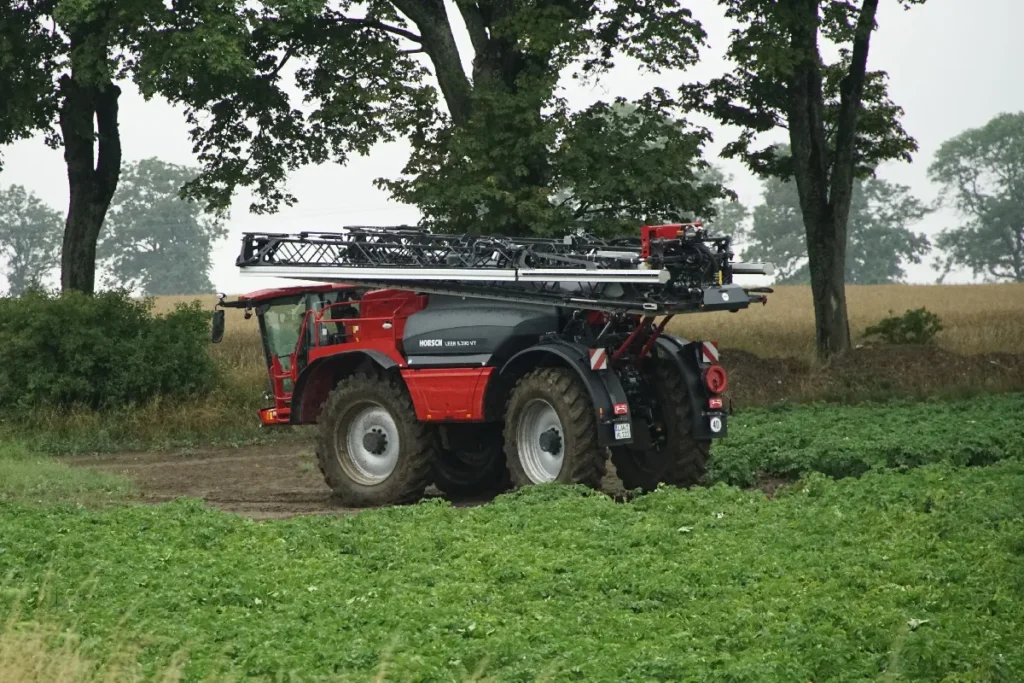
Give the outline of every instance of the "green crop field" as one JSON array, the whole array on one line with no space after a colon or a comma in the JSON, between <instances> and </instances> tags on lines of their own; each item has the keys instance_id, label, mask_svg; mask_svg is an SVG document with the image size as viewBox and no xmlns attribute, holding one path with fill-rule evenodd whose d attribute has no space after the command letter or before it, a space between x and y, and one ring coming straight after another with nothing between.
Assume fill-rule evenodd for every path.
<instances>
[{"instance_id":1,"label":"green crop field","mask_svg":"<svg viewBox=\"0 0 1024 683\"><path fill-rule=\"evenodd\" d=\"M458 507L442 500L354 514L256 522L187 500L155 506L134 505L131 483L116 475L60 466L10 445L0 455L0 681L241 680L292 681L576 681L1020 681L1024 672L1024 396L1011 394L962 401L744 411L715 455L711 488L665 489L622 503L580 488L541 486L505 495L482 507ZM771 496L749 487L766 477L792 480ZM32 462L50 468L35 475Z\"/></svg>"}]
</instances>

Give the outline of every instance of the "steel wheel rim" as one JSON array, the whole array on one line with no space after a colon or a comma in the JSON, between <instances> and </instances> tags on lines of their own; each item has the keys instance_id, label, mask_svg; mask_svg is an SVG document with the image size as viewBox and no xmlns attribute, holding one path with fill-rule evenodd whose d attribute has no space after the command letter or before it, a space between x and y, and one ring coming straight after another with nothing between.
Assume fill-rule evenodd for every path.
<instances>
[{"instance_id":1,"label":"steel wheel rim","mask_svg":"<svg viewBox=\"0 0 1024 683\"><path fill-rule=\"evenodd\" d=\"M553 406L545 400L537 398L528 402L519 419L517 444L520 462L528 478L535 483L543 483L555 481L560 473L564 459L565 445L562 424ZM555 452L550 452L542 447L542 435L554 429L560 443Z\"/></svg>"},{"instance_id":2,"label":"steel wheel rim","mask_svg":"<svg viewBox=\"0 0 1024 683\"><path fill-rule=\"evenodd\" d=\"M360 484L370 486L383 482L395 471L399 457L400 443L398 427L392 416L384 407L374 403L368 403L355 406L349 411L351 418L339 420L339 431L347 424L347 431L343 436L345 447L339 458L340 463L347 476ZM380 448L373 448L365 442L368 434L375 434L374 440L381 436L384 442Z\"/></svg>"}]
</instances>

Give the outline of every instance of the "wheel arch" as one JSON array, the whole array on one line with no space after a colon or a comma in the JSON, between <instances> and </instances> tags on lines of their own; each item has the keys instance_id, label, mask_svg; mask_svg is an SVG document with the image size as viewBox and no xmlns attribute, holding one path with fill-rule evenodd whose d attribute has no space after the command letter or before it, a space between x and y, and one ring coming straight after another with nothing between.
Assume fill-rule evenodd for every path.
<instances>
[{"instance_id":1,"label":"wheel arch","mask_svg":"<svg viewBox=\"0 0 1024 683\"><path fill-rule=\"evenodd\" d=\"M316 422L321 407L334 387L343 379L359 373L370 374L390 370L397 367L397 363L384 353L371 349L364 349L345 352L319 358L303 369L296 380L292 394L290 424L312 424Z\"/></svg>"},{"instance_id":2,"label":"wheel arch","mask_svg":"<svg viewBox=\"0 0 1024 683\"><path fill-rule=\"evenodd\" d=\"M566 342L549 342L535 345L521 351L510 358L501 368L489 384L485 398L485 411L488 419L502 419L507 401L518 379L533 369L544 367L560 367L572 370L579 378L586 389L594 407L595 415L601 423L601 417L608 417L612 416L613 398L607 385L589 367L586 350Z\"/></svg>"},{"instance_id":3,"label":"wheel arch","mask_svg":"<svg viewBox=\"0 0 1024 683\"><path fill-rule=\"evenodd\" d=\"M707 393L701 378L701 370L697 362L697 352L691 349L691 345L695 343L682 338L669 335L660 335L656 341L656 345L658 356L670 362L677 370L681 376L687 391L687 398L693 419L693 437L700 439L711 439L713 436L704 420L700 418L706 408Z\"/></svg>"}]
</instances>

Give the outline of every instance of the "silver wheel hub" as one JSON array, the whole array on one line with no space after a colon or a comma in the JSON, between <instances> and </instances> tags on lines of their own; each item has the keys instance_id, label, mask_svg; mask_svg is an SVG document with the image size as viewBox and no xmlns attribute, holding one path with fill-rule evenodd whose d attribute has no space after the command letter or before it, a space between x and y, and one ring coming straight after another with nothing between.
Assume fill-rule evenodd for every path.
<instances>
[{"instance_id":1,"label":"silver wheel hub","mask_svg":"<svg viewBox=\"0 0 1024 683\"><path fill-rule=\"evenodd\" d=\"M523 409L518 426L517 440L519 459L526 475L534 483L552 482L559 476L564 460L564 431L557 413L547 400L537 398L530 401Z\"/></svg>"},{"instance_id":2,"label":"silver wheel hub","mask_svg":"<svg viewBox=\"0 0 1024 683\"><path fill-rule=\"evenodd\" d=\"M348 423L347 433L343 435L345 448L339 452L340 464L348 476L362 485L373 485L381 483L391 475L398 463L400 442L397 425L388 411L378 404L362 404L352 408L353 415L350 420L339 420L339 428Z\"/></svg>"}]
</instances>

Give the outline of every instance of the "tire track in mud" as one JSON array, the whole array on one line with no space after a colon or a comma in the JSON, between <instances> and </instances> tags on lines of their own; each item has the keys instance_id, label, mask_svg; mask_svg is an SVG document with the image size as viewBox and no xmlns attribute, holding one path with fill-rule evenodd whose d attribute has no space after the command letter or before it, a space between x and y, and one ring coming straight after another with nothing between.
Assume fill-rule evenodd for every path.
<instances>
[{"instance_id":1,"label":"tire track in mud","mask_svg":"<svg viewBox=\"0 0 1024 683\"><path fill-rule=\"evenodd\" d=\"M135 481L140 502L153 504L172 501L181 497L200 498L213 507L259 520L284 518L310 514L325 515L350 514L359 510L342 506L333 496L317 468L312 443L233 448L202 449L186 451L126 453L67 457L61 460L74 467L89 467L124 475ZM483 504L490 499L454 500L458 506Z\"/></svg>"}]
</instances>

